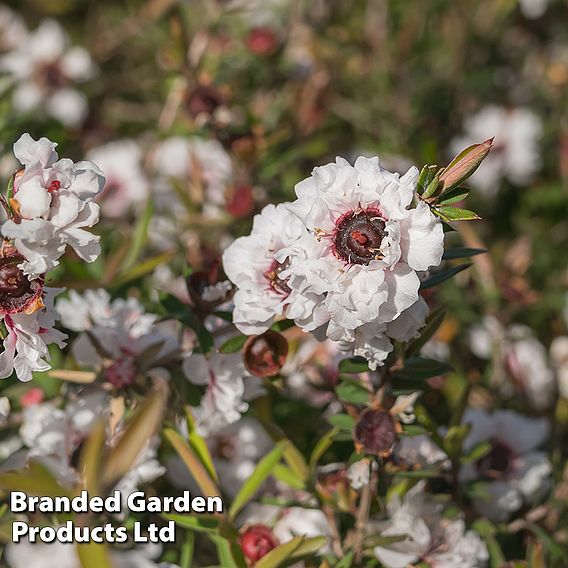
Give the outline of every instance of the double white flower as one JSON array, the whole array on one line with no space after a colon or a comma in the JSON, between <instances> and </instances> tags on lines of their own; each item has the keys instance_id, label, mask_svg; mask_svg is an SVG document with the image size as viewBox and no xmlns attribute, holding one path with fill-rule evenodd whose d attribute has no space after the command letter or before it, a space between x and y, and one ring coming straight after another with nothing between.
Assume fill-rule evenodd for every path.
<instances>
[{"instance_id":1,"label":"double white flower","mask_svg":"<svg viewBox=\"0 0 568 568\"><path fill-rule=\"evenodd\" d=\"M372 367L380 365L392 349L391 339L406 341L414 336L424 322L429 309L419 295L420 273L439 265L443 252L443 230L439 221L416 195L417 169L412 167L403 177L380 168L379 160L359 157L353 166L343 159L315 169L311 177L296 185L297 200L276 207L269 205L255 219L251 235L237 239L223 255L224 269L236 286L234 322L243 333L259 333L268 328L275 318L282 315L293 320L305 331L318 331L335 341L344 349L366 357Z\"/></svg>"},{"instance_id":2,"label":"double white flower","mask_svg":"<svg viewBox=\"0 0 568 568\"><path fill-rule=\"evenodd\" d=\"M93 200L104 186L105 176L94 163L83 161L75 164L69 159L59 159L55 150L56 144L45 138L35 141L29 134L25 134L14 144L14 154L25 168L15 176L14 192L11 202L17 218L7 221L2 227L2 236L14 240L17 249L26 259L22 266L23 272L31 278L35 278L54 268L65 251L66 245L70 245L81 259L92 263L100 253L99 238L84 230L92 226L99 220L99 207Z\"/></svg>"}]
</instances>

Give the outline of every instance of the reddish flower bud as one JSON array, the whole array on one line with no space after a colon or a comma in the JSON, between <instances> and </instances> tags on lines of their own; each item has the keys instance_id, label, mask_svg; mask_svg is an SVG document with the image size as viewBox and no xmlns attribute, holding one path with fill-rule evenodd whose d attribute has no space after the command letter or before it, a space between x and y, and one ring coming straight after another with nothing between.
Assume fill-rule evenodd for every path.
<instances>
[{"instance_id":1,"label":"reddish flower bud","mask_svg":"<svg viewBox=\"0 0 568 568\"><path fill-rule=\"evenodd\" d=\"M249 50L256 55L267 56L274 54L278 47L279 40L275 32L271 29L267 27L257 27L250 30L246 40L246 44Z\"/></svg>"},{"instance_id":2,"label":"reddish flower bud","mask_svg":"<svg viewBox=\"0 0 568 568\"><path fill-rule=\"evenodd\" d=\"M245 342L243 353L245 366L252 374L262 377L270 377L276 375L284 365L288 352L288 343L282 334L269 330L262 334L257 336L252 336Z\"/></svg>"},{"instance_id":3,"label":"reddish flower bud","mask_svg":"<svg viewBox=\"0 0 568 568\"><path fill-rule=\"evenodd\" d=\"M28 278L18 266L22 262L24 261L24 257L14 252L10 252L0 260L0 314L31 313L44 306L41 299L43 288L43 279L41 278L31 281Z\"/></svg>"},{"instance_id":4,"label":"reddish flower bud","mask_svg":"<svg viewBox=\"0 0 568 568\"><path fill-rule=\"evenodd\" d=\"M244 218L249 216L252 212L254 208L254 200L251 186L237 186L228 193L226 201L226 207L229 214L236 218Z\"/></svg>"},{"instance_id":5,"label":"reddish flower bud","mask_svg":"<svg viewBox=\"0 0 568 568\"><path fill-rule=\"evenodd\" d=\"M44 397L44 392L39 388L30 388L25 394L20 397L20 403L24 408L39 404L43 401Z\"/></svg>"},{"instance_id":6,"label":"reddish flower bud","mask_svg":"<svg viewBox=\"0 0 568 568\"><path fill-rule=\"evenodd\" d=\"M197 116L201 114L205 114L209 115L213 114L218 107L223 103L223 98L220 92L212 86L199 86L192 91L191 91L187 97L186 102L187 108L192 116Z\"/></svg>"},{"instance_id":7,"label":"reddish flower bud","mask_svg":"<svg viewBox=\"0 0 568 568\"><path fill-rule=\"evenodd\" d=\"M382 457L388 457L392 453L392 449L396 441L396 425L390 413L384 410L369 408L360 415L354 430L354 440L357 451Z\"/></svg>"},{"instance_id":8,"label":"reddish flower bud","mask_svg":"<svg viewBox=\"0 0 568 568\"><path fill-rule=\"evenodd\" d=\"M238 540L248 564L254 564L268 553L279 545L279 541L275 536L270 528L261 524L256 524L246 527L241 533Z\"/></svg>"},{"instance_id":9,"label":"reddish flower bud","mask_svg":"<svg viewBox=\"0 0 568 568\"><path fill-rule=\"evenodd\" d=\"M479 166L488 154L492 147L493 137L480 144L475 144L467 148L457 155L444 170L438 179L442 183L445 191L457 186L463 182L471 176Z\"/></svg>"}]
</instances>

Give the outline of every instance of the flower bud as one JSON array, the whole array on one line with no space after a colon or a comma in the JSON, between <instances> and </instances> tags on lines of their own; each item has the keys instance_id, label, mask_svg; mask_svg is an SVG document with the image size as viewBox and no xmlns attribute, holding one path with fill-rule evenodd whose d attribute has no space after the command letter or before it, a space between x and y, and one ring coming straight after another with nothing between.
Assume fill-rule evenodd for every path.
<instances>
[{"instance_id":1,"label":"flower bud","mask_svg":"<svg viewBox=\"0 0 568 568\"><path fill-rule=\"evenodd\" d=\"M32 313L44 306L41 299L43 288L43 277L32 281L25 275L18 265L25 260L23 256L13 252L9 252L7 256L0 258L0 314Z\"/></svg>"},{"instance_id":2,"label":"flower bud","mask_svg":"<svg viewBox=\"0 0 568 568\"><path fill-rule=\"evenodd\" d=\"M246 218L253 212L254 206L254 201L252 189L249 185L242 185L231 189L226 199L226 208L229 214L236 218Z\"/></svg>"},{"instance_id":3,"label":"flower bud","mask_svg":"<svg viewBox=\"0 0 568 568\"><path fill-rule=\"evenodd\" d=\"M278 40L277 36L273 30L267 27L257 27L250 30L246 40L246 44L249 50L256 55L263 56L268 56L274 54L278 47Z\"/></svg>"},{"instance_id":4,"label":"flower bud","mask_svg":"<svg viewBox=\"0 0 568 568\"><path fill-rule=\"evenodd\" d=\"M20 397L20 405L24 408L39 404L44 401L44 391L39 388L35 387L28 390L25 394Z\"/></svg>"},{"instance_id":5,"label":"flower bud","mask_svg":"<svg viewBox=\"0 0 568 568\"><path fill-rule=\"evenodd\" d=\"M475 171L488 154L492 147L493 137L482 143L470 146L457 155L444 170L440 176L440 181L443 185L444 191L454 188L470 177Z\"/></svg>"},{"instance_id":6,"label":"flower bud","mask_svg":"<svg viewBox=\"0 0 568 568\"><path fill-rule=\"evenodd\" d=\"M369 408L360 415L353 433L356 451L385 458L389 456L392 452L393 447L396 441L396 425L391 415L388 411L384 410Z\"/></svg>"},{"instance_id":7,"label":"flower bud","mask_svg":"<svg viewBox=\"0 0 568 568\"><path fill-rule=\"evenodd\" d=\"M278 546L279 542L270 528L265 525L259 524L254 524L244 528L238 539L241 548L248 565L252 565L262 558L269 552Z\"/></svg>"},{"instance_id":8,"label":"flower bud","mask_svg":"<svg viewBox=\"0 0 568 568\"><path fill-rule=\"evenodd\" d=\"M282 334L269 330L260 335L249 337L244 346L243 352L244 362L246 367L249 372L257 376L264 377L270 377L276 375L284 365L288 352L288 343Z\"/></svg>"},{"instance_id":9,"label":"flower bud","mask_svg":"<svg viewBox=\"0 0 568 568\"><path fill-rule=\"evenodd\" d=\"M198 86L188 94L186 101L186 105L191 115L195 117L202 114L208 115L212 115L223 102L222 94L212 86Z\"/></svg>"},{"instance_id":10,"label":"flower bud","mask_svg":"<svg viewBox=\"0 0 568 568\"><path fill-rule=\"evenodd\" d=\"M186 284L189 295L195 306L202 310L207 312L224 303L232 297L234 290L233 286L227 281L217 281L218 272L216 269L211 272L201 271L197 271L190 274L186 280Z\"/></svg>"}]
</instances>

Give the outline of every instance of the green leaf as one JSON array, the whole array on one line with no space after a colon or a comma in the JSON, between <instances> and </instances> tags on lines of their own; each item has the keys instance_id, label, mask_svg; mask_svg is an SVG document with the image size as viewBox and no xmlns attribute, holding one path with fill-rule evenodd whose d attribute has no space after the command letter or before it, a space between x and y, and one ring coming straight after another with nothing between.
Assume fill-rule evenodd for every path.
<instances>
[{"instance_id":1,"label":"green leaf","mask_svg":"<svg viewBox=\"0 0 568 568\"><path fill-rule=\"evenodd\" d=\"M17 472L5 473L0 473L0 489L7 491L22 491L30 495L54 497L59 496L67 496L72 497L72 491L68 490L61 486L48 469L40 463L32 461L28 465L26 469Z\"/></svg>"},{"instance_id":2,"label":"green leaf","mask_svg":"<svg viewBox=\"0 0 568 568\"><path fill-rule=\"evenodd\" d=\"M440 205L448 205L456 203L466 199L470 192L468 188L458 187L442 193L438 198L437 203Z\"/></svg>"},{"instance_id":3,"label":"green leaf","mask_svg":"<svg viewBox=\"0 0 568 568\"><path fill-rule=\"evenodd\" d=\"M451 247L453 248L446 249L442 257L443 260L450 260L454 259L470 257L487 252L486 249L477 248L459 247Z\"/></svg>"},{"instance_id":4,"label":"green leaf","mask_svg":"<svg viewBox=\"0 0 568 568\"><path fill-rule=\"evenodd\" d=\"M294 444L289 440L287 440L283 456L284 460L297 477L305 482L308 478L309 474L309 470L308 465L302 454Z\"/></svg>"},{"instance_id":5,"label":"green leaf","mask_svg":"<svg viewBox=\"0 0 568 568\"><path fill-rule=\"evenodd\" d=\"M212 457L206 442L203 437L199 435L195 427L195 423L192 415L191 414L191 407L186 407L186 412L188 431L188 439L190 446L206 469L211 479L218 483L218 477L214 465Z\"/></svg>"},{"instance_id":6,"label":"green leaf","mask_svg":"<svg viewBox=\"0 0 568 568\"><path fill-rule=\"evenodd\" d=\"M422 194L432 181L435 175L439 168L435 165L425 165L420 172L419 177L417 183L418 191Z\"/></svg>"},{"instance_id":7,"label":"green leaf","mask_svg":"<svg viewBox=\"0 0 568 568\"><path fill-rule=\"evenodd\" d=\"M149 225L154 212L153 200L150 198L147 203L143 213L139 219L136 226L131 245L125 259L124 259L122 272L125 272L134 266L141 255L143 249L147 239Z\"/></svg>"},{"instance_id":8,"label":"green leaf","mask_svg":"<svg viewBox=\"0 0 568 568\"><path fill-rule=\"evenodd\" d=\"M164 435L176 451L192 475L199 486L204 496L219 496L220 492L214 481L211 478L205 467L199 458L195 454L179 433L171 428L164 429Z\"/></svg>"},{"instance_id":9,"label":"green leaf","mask_svg":"<svg viewBox=\"0 0 568 568\"><path fill-rule=\"evenodd\" d=\"M113 564L110 561L107 548L105 544L100 544L92 542L87 543L82 543L76 545L79 558L82 568L113 568Z\"/></svg>"},{"instance_id":10,"label":"green leaf","mask_svg":"<svg viewBox=\"0 0 568 568\"><path fill-rule=\"evenodd\" d=\"M399 477L414 479L429 479L442 477L441 472L435 469L422 468L424 469L411 470L407 471L402 470L395 472L395 475Z\"/></svg>"},{"instance_id":11,"label":"green leaf","mask_svg":"<svg viewBox=\"0 0 568 568\"><path fill-rule=\"evenodd\" d=\"M281 333L295 326L295 322L292 320L281 320L276 322L272 325L270 329Z\"/></svg>"},{"instance_id":12,"label":"green leaf","mask_svg":"<svg viewBox=\"0 0 568 568\"><path fill-rule=\"evenodd\" d=\"M174 256L174 252L166 252L155 256L135 265L130 269L121 274L110 283L110 286L115 287L123 286L125 284L142 277L149 273L153 272L158 266L169 263Z\"/></svg>"},{"instance_id":13,"label":"green leaf","mask_svg":"<svg viewBox=\"0 0 568 568\"><path fill-rule=\"evenodd\" d=\"M433 213L448 221L458 221L477 220L481 219L475 212L468 210L454 207L450 206L437 206L432 209Z\"/></svg>"},{"instance_id":14,"label":"green leaf","mask_svg":"<svg viewBox=\"0 0 568 568\"><path fill-rule=\"evenodd\" d=\"M333 428L320 438L313 450L310 457L309 462L310 473L313 475L318 462L332 444L335 438L339 432L339 428Z\"/></svg>"},{"instance_id":15,"label":"green leaf","mask_svg":"<svg viewBox=\"0 0 568 568\"><path fill-rule=\"evenodd\" d=\"M434 335L442 323L445 316L445 309L441 307L430 313L424 326L421 331L420 336L411 342L408 346L406 352L407 356L417 355L422 348Z\"/></svg>"},{"instance_id":16,"label":"green leaf","mask_svg":"<svg viewBox=\"0 0 568 568\"><path fill-rule=\"evenodd\" d=\"M449 364L432 359L415 356L406 360L402 369L394 373L394 377L400 379L424 379L442 375L452 370L452 368Z\"/></svg>"},{"instance_id":17,"label":"green leaf","mask_svg":"<svg viewBox=\"0 0 568 568\"><path fill-rule=\"evenodd\" d=\"M446 268L435 273L421 283L420 289L427 289L437 285L449 279L455 275L471 266L471 263L470 263L452 267Z\"/></svg>"},{"instance_id":18,"label":"green leaf","mask_svg":"<svg viewBox=\"0 0 568 568\"><path fill-rule=\"evenodd\" d=\"M475 462L486 456L490 452L492 448L492 443L488 441L484 441L474 446L474 447L469 453L461 458L461 463L470 463Z\"/></svg>"},{"instance_id":19,"label":"green leaf","mask_svg":"<svg viewBox=\"0 0 568 568\"><path fill-rule=\"evenodd\" d=\"M422 195L422 199L426 199L430 197L439 189L440 185L440 175L438 172L433 178L431 182L428 185Z\"/></svg>"},{"instance_id":20,"label":"green leaf","mask_svg":"<svg viewBox=\"0 0 568 568\"><path fill-rule=\"evenodd\" d=\"M487 546L489 554L491 566L493 568L501 568L506 565L506 559L500 546L495 537L496 529L494 525L487 519L479 519L473 522L473 528L481 537Z\"/></svg>"},{"instance_id":21,"label":"green leaf","mask_svg":"<svg viewBox=\"0 0 568 568\"><path fill-rule=\"evenodd\" d=\"M277 464L273 469L272 473L275 478L284 483L293 489L300 490L305 490L305 484L302 478L297 475L292 469L282 464Z\"/></svg>"},{"instance_id":22,"label":"green leaf","mask_svg":"<svg viewBox=\"0 0 568 568\"><path fill-rule=\"evenodd\" d=\"M220 519L209 516L206 516L202 514L197 515L167 514L162 514L162 517L167 520L174 521L179 526L192 531L203 533L210 533L219 534L219 529Z\"/></svg>"},{"instance_id":23,"label":"green leaf","mask_svg":"<svg viewBox=\"0 0 568 568\"><path fill-rule=\"evenodd\" d=\"M355 381L349 381L344 379L336 388L335 391L339 399L345 402L356 404L364 404L368 402L370 397L370 393L362 384Z\"/></svg>"},{"instance_id":24,"label":"green leaf","mask_svg":"<svg viewBox=\"0 0 568 568\"><path fill-rule=\"evenodd\" d=\"M355 374L367 372L369 371L368 363L367 360L362 357L352 357L341 360L338 367L340 372L343 373Z\"/></svg>"},{"instance_id":25,"label":"green leaf","mask_svg":"<svg viewBox=\"0 0 568 568\"><path fill-rule=\"evenodd\" d=\"M451 426L448 430L444 439L444 450L452 460L459 458L461 454L462 445L471 428L470 424L461 424L459 425Z\"/></svg>"},{"instance_id":26,"label":"green leaf","mask_svg":"<svg viewBox=\"0 0 568 568\"><path fill-rule=\"evenodd\" d=\"M82 475L84 489L88 491L89 495L100 495L99 483L105 443L105 424L104 420L99 420L95 425L85 442L81 451L80 458L80 465L79 469Z\"/></svg>"},{"instance_id":27,"label":"green leaf","mask_svg":"<svg viewBox=\"0 0 568 568\"><path fill-rule=\"evenodd\" d=\"M237 555L234 545L226 539L217 534L210 534L209 536L216 546L220 567L225 568L245 568L246 566L241 554Z\"/></svg>"},{"instance_id":28,"label":"green leaf","mask_svg":"<svg viewBox=\"0 0 568 568\"><path fill-rule=\"evenodd\" d=\"M324 546L327 541L327 537L316 537L310 538L299 536L286 543L280 545L272 550L264 556L255 564L255 568L277 568L292 561L297 561L302 558L317 553Z\"/></svg>"},{"instance_id":29,"label":"green leaf","mask_svg":"<svg viewBox=\"0 0 568 568\"><path fill-rule=\"evenodd\" d=\"M354 418L347 414L336 414L328 417L328 422L340 430L350 432L354 429L356 422Z\"/></svg>"},{"instance_id":30,"label":"green leaf","mask_svg":"<svg viewBox=\"0 0 568 568\"><path fill-rule=\"evenodd\" d=\"M235 353L241 350L249 337L245 335L238 335L231 338L224 342L222 346L218 349L220 353Z\"/></svg>"},{"instance_id":31,"label":"green leaf","mask_svg":"<svg viewBox=\"0 0 568 568\"><path fill-rule=\"evenodd\" d=\"M187 531L185 537L185 541L181 547L179 563L180 568L191 568L192 565L193 555L195 544L195 534L191 531Z\"/></svg>"},{"instance_id":32,"label":"green leaf","mask_svg":"<svg viewBox=\"0 0 568 568\"><path fill-rule=\"evenodd\" d=\"M160 384L158 388L151 394L128 422L118 442L108 451L102 467L101 480L102 488L111 489L131 468L148 442L158 429L166 403L167 397L166 387Z\"/></svg>"},{"instance_id":33,"label":"green leaf","mask_svg":"<svg viewBox=\"0 0 568 568\"><path fill-rule=\"evenodd\" d=\"M234 500L230 508L229 514L231 518L235 518L240 511L254 495L261 485L269 476L282 457L286 448L287 441L281 441L259 462L251 476L245 481Z\"/></svg>"}]
</instances>

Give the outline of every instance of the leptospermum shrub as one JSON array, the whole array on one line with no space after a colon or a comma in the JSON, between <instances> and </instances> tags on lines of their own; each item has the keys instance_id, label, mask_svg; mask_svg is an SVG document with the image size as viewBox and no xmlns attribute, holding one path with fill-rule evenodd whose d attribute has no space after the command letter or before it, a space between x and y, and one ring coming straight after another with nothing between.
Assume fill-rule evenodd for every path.
<instances>
[{"instance_id":1,"label":"leptospermum shrub","mask_svg":"<svg viewBox=\"0 0 568 568\"><path fill-rule=\"evenodd\" d=\"M71 2L9 1L0 8L0 566L10 568L526 568L568 567L568 448L567 153L565 94L568 77L566 10L561 1L427 0L409 3L391 1L175 0ZM107 511L56 510L51 499L84 496L112 502ZM203 512L201 497L222 498L223 508ZM21 508L14 507L9 493L20 495Z\"/></svg>"}]
</instances>

